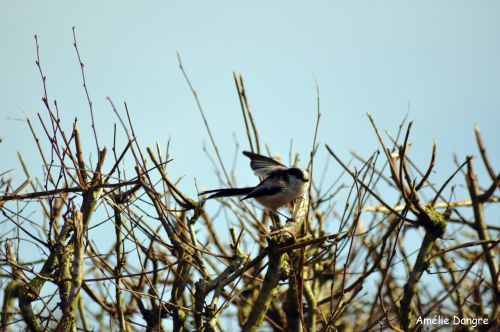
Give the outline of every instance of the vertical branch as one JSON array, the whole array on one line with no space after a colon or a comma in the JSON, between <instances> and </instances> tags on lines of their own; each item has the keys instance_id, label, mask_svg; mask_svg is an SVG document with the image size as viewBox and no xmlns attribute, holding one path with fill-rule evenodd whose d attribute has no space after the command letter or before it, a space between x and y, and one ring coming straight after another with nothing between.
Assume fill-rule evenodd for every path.
<instances>
[{"instance_id":1,"label":"vertical branch","mask_svg":"<svg viewBox=\"0 0 500 332\"><path fill-rule=\"evenodd\" d=\"M286 326L287 330L300 332L303 331L302 327L301 317L303 317L303 313L301 313L302 305L301 307L302 297L299 290L300 289L303 273L303 264L301 252L302 250L291 251L288 255L290 273L289 271L288 288L284 305L284 309L286 316Z\"/></svg>"},{"instance_id":2,"label":"vertical branch","mask_svg":"<svg viewBox=\"0 0 500 332\"><path fill-rule=\"evenodd\" d=\"M246 111L250 120L250 124L251 124L254 136L256 149L259 154L261 153L259 134L258 131L250 106L246 92L242 75L239 75L239 82L241 89L241 95L242 95Z\"/></svg>"},{"instance_id":3,"label":"vertical branch","mask_svg":"<svg viewBox=\"0 0 500 332\"><path fill-rule=\"evenodd\" d=\"M19 272L19 268L17 266L16 256L12 247L12 242L8 239L5 244L5 248L7 264L11 265L11 272L10 279L4 289L4 296L2 308L1 319L0 323L2 332L6 332L10 331L9 325L9 321L14 311L13 303L15 298L18 297L18 291L21 284L22 284Z\"/></svg>"},{"instance_id":4,"label":"vertical branch","mask_svg":"<svg viewBox=\"0 0 500 332\"><path fill-rule=\"evenodd\" d=\"M494 170L489 160L488 155L481 136L480 131L478 127L474 127L474 132L476 137L476 141L484 164L488 172L488 173L493 181L496 181L496 178Z\"/></svg>"},{"instance_id":5,"label":"vertical branch","mask_svg":"<svg viewBox=\"0 0 500 332\"><path fill-rule=\"evenodd\" d=\"M474 215L474 227L480 240L485 241L491 240L489 235L485 220L483 203L480 199L479 186L478 188L477 178L473 168L471 158L467 158L467 185L471 199ZM498 280L498 267L497 262L491 251L488 248L488 244L482 244L483 250L485 252L486 260L490 273L495 295L495 301L497 304L500 300L500 294Z\"/></svg>"},{"instance_id":6,"label":"vertical branch","mask_svg":"<svg viewBox=\"0 0 500 332\"><path fill-rule=\"evenodd\" d=\"M307 302L307 309L305 322L306 324L307 331L312 332L316 331L317 308L317 300L316 295L318 292L317 285L319 280L314 280L310 283L304 283L304 295Z\"/></svg>"},{"instance_id":7,"label":"vertical branch","mask_svg":"<svg viewBox=\"0 0 500 332\"><path fill-rule=\"evenodd\" d=\"M63 317L60 322L58 328L62 331L73 331L76 327L76 311L79 300L79 290L81 286L83 275L83 236L82 213L78 210L74 210L73 215L72 224L74 233L69 244L64 247L60 263L62 272L60 276L63 281L60 286L61 300L61 308L63 312Z\"/></svg>"},{"instance_id":8,"label":"vertical branch","mask_svg":"<svg viewBox=\"0 0 500 332\"><path fill-rule=\"evenodd\" d=\"M90 111L91 117L91 124L97 149L98 153L100 150L97 135L95 125L94 117L93 106L87 87L85 76L84 66L85 66L82 60L81 59L76 39L75 27L73 25L72 29L73 35L73 45L75 49L79 63L82 77L83 85L85 92Z\"/></svg>"},{"instance_id":9,"label":"vertical branch","mask_svg":"<svg viewBox=\"0 0 500 332\"><path fill-rule=\"evenodd\" d=\"M75 139L75 144L77 161L78 165L77 174L80 180L80 184L85 184L87 180L86 172L85 171L85 165L83 159L83 154L81 145L81 141L79 131L75 121L73 128L74 135Z\"/></svg>"},{"instance_id":10,"label":"vertical branch","mask_svg":"<svg viewBox=\"0 0 500 332\"><path fill-rule=\"evenodd\" d=\"M181 252L178 258L179 259L179 263L175 272L175 276L171 292L171 298L170 302L176 304L174 308L172 313L173 323L173 331L178 332L183 332L187 330L185 324L187 318L185 312L179 307L182 300L183 292L186 286L186 283L190 273L191 262L191 258L188 253L181 249Z\"/></svg>"},{"instance_id":11,"label":"vertical branch","mask_svg":"<svg viewBox=\"0 0 500 332\"><path fill-rule=\"evenodd\" d=\"M424 207L417 221L427 229L414 265L407 282L404 287L403 297L401 301L401 326L405 331L409 331L411 327L411 321L414 298L418 291L418 284L423 273L423 271L427 269L431 263L429 259L431 251L436 240L444 235L447 224L447 216L440 214L430 207Z\"/></svg>"},{"instance_id":12,"label":"vertical branch","mask_svg":"<svg viewBox=\"0 0 500 332\"><path fill-rule=\"evenodd\" d=\"M118 197L121 195L114 195L114 200L116 205L113 206L113 210L115 221L115 232L116 238L115 247L116 261L115 274L116 276L115 291L117 314L120 327L120 331L128 332L128 328L125 319L124 313L125 309L124 307L121 287L121 276L123 272L124 255L122 249L123 244L122 241L122 227L121 208L123 201L122 197Z\"/></svg>"},{"instance_id":13,"label":"vertical branch","mask_svg":"<svg viewBox=\"0 0 500 332\"><path fill-rule=\"evenodd\" d=\"M78 304L78 308L82 325L83 329L86 331L92 330L89 327L86 314L85 306L81 296L79 298Z\"/></svg>"},{"instance_id":14,"label":"vertical branch","mask_svg":"<svg viewBox=\"0 0 500 332\"><path fill-rule=\"evenodd\" d=\"M243 102L243 98L244 90L242 92L242 88L237 75L233 70L233 76L237 90L238 95L239 99L245 126L247 136L250 147L251 152L255 152L253 144L249 126L246 113L245 106Z\"/></svg>"},{"instance_id":15,"label":"vertical branch","mask_svg":"<svg viewBox=\"0 0 500 332\"><path fill-rule=\"evenodd\" d=\"M55 246L51 251L51 253L44 263L38 275L32 280L22 285L19 290L19 305L23 319L31 331L44 331L44 330L38 317L34 313L31 303L37 299L43 286L47 280L51 278L51 274L59 265L58 254L63 246L63 243L69 235L70 227L67 221L63 226Z\"/></svg>"},{"instance_id":16,"label":"vertical branch","mask_svg":"<svg viewBox=\"0 0 500 332\"><path fill-rule=\"evenodd\" d=\"M251 311L247 320L242 329L243 332L254 332L259 330L270 307L273 297L277 291L277 287L281 276L281 269L284 262L283 255L275 250L283 243L279 239L269 239L269 247L270 251L268 257L269 261L267 271L259 294Z\"/></svg>"},{"instance_id":17,"label":"vertical branch","mask_svg":"<svg viewBox=\"0 0 500 332\"><path fill-rule=\"evenodd\" d=\"M424 270L428 268L427 258L430 254L436 238L431 232L426 232L423 240L416 260L407 282L404 287L403 299L401 301L401 326L405 331L409 331L411 324L412 311L415 294L418 292L418 284Z\"/></svg>"}]
</instances>

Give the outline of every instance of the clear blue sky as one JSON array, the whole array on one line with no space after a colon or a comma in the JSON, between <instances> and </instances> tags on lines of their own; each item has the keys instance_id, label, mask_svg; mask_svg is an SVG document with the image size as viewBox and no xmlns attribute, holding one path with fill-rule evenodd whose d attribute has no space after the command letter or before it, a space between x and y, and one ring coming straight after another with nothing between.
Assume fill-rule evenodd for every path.
<instances>
[{"instance_id":1,"label":"clear blue sky","mask_svg":"<svg viewBox=\"0 0 500 332\"><path fill-rule=\"evenodd\" d=\"M182 185L186 192L194 194L194 176L201 188L218 185L201 147L208 137L191 94L178 68L175 51L179 50L188 73L197 90L226 164L231 165L234 152L233 133L243 148L247 148L239 104L231 72L236 70L244 75L252 107L263 140L271 145L272 150L286 156L291 138L296 152L307 154L311 146L316 106L315 78L320 86L322 117L319 141L330 145L346 159L351 148L367 155L378 147L364 112L369 109L380 126L394 132L407 111L414 124L412 156L426 166L433 139L438 145L437 178L445 178L453 169L452 154L456 152L461 159L467 154L477 154L473 134L474 125L480 126L494 163L500 166L500 155L498 151L500 110L500 3L496 1L330 1L300 2L255 1L248 3L237 1L152 1L130 4L121 1L49 2L4 0L0 4L0 92L1 170L18 167L15 151L20 150L35 170L41 163L25 123L14 120L26 112L43 135L35 114L43 111L41 82L35 64L34 33L39 35L42 64L48 78L49 98L57 100L66 126L76 115L88 140L87 150L93 146L89 129L89 115L72 40L71 27L76 26L79 47L86 66L87 82L96 111L97 129L103 144L111 145L110 123L117 121L104 97L109 96L119 105L126 100L130 106L140 144L152 146L158 140L164 147L171 136L173 162L170 167L172 176L187 176ZM241 181L247 184L255 180L242 156L237 168ZM334 178L339 170L336 164L330 175ZM16 170L17 179L21 182L22 174ZM326 157L323 149L319 158Z\"/></svg>"}]
</instances>

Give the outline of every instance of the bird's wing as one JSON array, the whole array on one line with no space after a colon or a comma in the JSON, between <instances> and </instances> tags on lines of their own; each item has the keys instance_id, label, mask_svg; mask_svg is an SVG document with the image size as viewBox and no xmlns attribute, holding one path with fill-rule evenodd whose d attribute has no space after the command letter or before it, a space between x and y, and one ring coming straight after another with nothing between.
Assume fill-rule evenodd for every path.
<instances>
[{"instance_id":1,"label":"bird's wing","mask_svg":"<svg viewBox=\"0 0 500 332\"><path fill-rule=\"evenodd\" d=\"M285 170L288 168L275 160L271 158L254 153L247 151L243 151L243 154L251 159L250 165L256 176L260 176L265 177L269 176L271 172L278 170Z\"/></svg>"},{"instance_id":2,"label":"bird's wing","mask_svg":"<svg viewBox=\"0 0 500 332\"><path fill-rule=\"evenodd\" d=\"M283 187L279 186L258 186L245 196L242 200L248 199L249 198L253 198L265 196L269 196L277 194L283 190Z\"/></svg>"},{"instance_id":3,"label":"bird's wing","mask_svg":"<svg viewBox=\"0 0 500 332\"><path fill-rule=\"evenodd\" d=\"M282 191L287 185L287 184L282 178L274 176L270 176L264 180L243 198L243 199L274 195Z\"/></svg>"}]
</instances>

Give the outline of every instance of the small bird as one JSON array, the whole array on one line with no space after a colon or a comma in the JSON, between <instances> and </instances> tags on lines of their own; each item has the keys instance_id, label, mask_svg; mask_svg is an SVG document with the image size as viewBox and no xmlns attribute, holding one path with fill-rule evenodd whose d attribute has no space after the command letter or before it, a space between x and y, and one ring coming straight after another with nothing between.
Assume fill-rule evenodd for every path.
<instances>
[{"instance_id":1,"label":"small bird","mask_svg":"<svg viewBox=\"0 0 500 332\"><path fill-rule=\"evenodd\" d=\"M240 200L245 200L249 198L253 198L266 208L275 211L279 208L291 202L300 196L305 192L309 178L307 171L297 168L289 168L271 158L247 151L243 151L244 155L251 159L250 165L255 175L264 178L256 187L217 189L202 192L198 195L211 194L207 199L222 197L239 196L245 196Z\"/></svg>"}]
</instances>

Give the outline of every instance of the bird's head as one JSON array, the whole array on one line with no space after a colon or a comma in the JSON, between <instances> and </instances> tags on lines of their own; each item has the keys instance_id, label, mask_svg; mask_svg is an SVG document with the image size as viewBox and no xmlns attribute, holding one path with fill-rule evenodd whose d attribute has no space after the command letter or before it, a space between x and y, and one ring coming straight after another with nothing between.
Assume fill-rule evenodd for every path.
<instances>
[{"instance_id":1,"label":"bird's head","mask_svg":"<svg viewBox=\"0 0 500 332\"><path fill-rule=\"evenodd\" d=\"M302 169L298 168L289 168L287 172L290 176L293 176L303 181L304 182L308 182L309 180L309 176L308 172Z\"/></svg>"}]
</instances>

